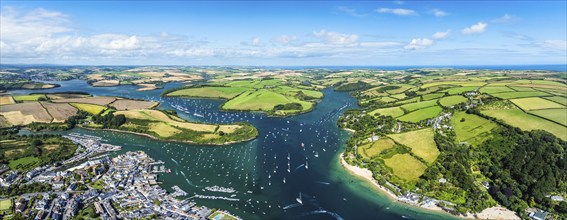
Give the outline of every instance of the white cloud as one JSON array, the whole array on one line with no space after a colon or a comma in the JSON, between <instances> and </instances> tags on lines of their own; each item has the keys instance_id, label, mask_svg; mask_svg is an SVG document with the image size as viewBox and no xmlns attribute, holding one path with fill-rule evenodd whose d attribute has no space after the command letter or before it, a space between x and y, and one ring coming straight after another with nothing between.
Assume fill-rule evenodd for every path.
<instances>
[{"instance_id":1,"label":"white cloud","mask_svg":"<svg viewBox=\"0 0 567 220\"><path fill-rule=\"evenodd\" d=\"M341 6L336 9L339 11L345 13L351 16L358 17L364 17L369 15L365 13L361 13L356 10L356 9L348 7L342 6Z\"/></svg>"},{"instance_id":2,"label":"white cloud","mask_svg":"<svg viewBox=\"0 0 567 220\"><path fill-rule=\"evenodd\" d=\"M354 34L342 34L340 33L327 31L323 29L323 30L318 31L314 31L313 34L315 37L323 40L327 43L332 44L338 44L342 45L347 44L352 44L357 42L359 37L358 35Z\"/></svg>"},{"instance_id":3,"label":"white cloud","mask_svg":"<svg viewBox=\"0 0 567 220\"><path fill-rule=\"evenodd\" d=\"M437 32L433 34L432 38L435 39L443 39L447 38L450 33L451 30L448 30L444 32Z\"/></svg>"},{"instance_id":4,"label":"white cloud","mask_svg":"<svg viewBox=\"0 0 567 220\"><path fill-rule=\"evenodd\" d=\"M293 42L298 40L298 37L294 35L281 35L272 38L271 42L278 45L287 45Z\"/></svg>"},{"instance_id":5,"label":"white cloud","mask_svg":"<svg viewBox=\"0 0 567 220\"><path fill-rule=\"evenodd\" d=\"M0 20L0 31L3 41L29 40L34 38L43 37L47 37L59 33L67 32L71 30L68 26L67 16L58 12L49 11L41 8L33 10L27 13L21 13L10 7L4 7L1 9Z\"/></svg>"},{"instance_id":6,"label":"white cloud","mask_svg":"<svg viewBox=\"0 0 567 220\"><path fill-rule=\"evenodd\" d=\"M511 23L519 20L519 18L513 15L507 14L506 14L502 16L502 17L494 19L490 22L495 23Z\"/></svg>"},{"instance_id":7,"label":"white cloud","mask_svg":"<svg viewBox=\"0 0 567 220\"><path fill-rule=\"evenodd\" d=\"M413 50L423 49L433 45L434 41L427 38L415 38L417 39L412 39L412 41L403 48Z\"/></svg>"},{"instance_id":8,"label":"white cloud","mask_svg":"<svg viewBox=\"0 0 567 220\"><path fill-rule=\"evenodd\" d=\"M486 28L489 25L486 23L482 22L478 22L478 23L471 26L463 29L462 32L464 34L470 35L471 34L477 34L485 32Z\"/></svg>"},{"instance_id":9,"label":"white cloud","mask_svg":"<svg viewBox=\"0 0 567 220\"><path fill-rule=\"evenodd\" d=\"M560 50L567 51L567 41L565 40L546 40L539 44L542 46L542 47L550 49Z\"/></svg>"},{"instance_id":10,"label":"white cloud","mask_svg":"<svg viewBox=\"0 0 567 220\"><path fill-rule=\"evenodd\" d=\"M397 42L389 42L385 41L387 42L361 42L360 41L359 46L364 47L368 47L383 48L392 47L396 47L401 45L401 43Z\"/></svg>"},{"instance_id":11,"label":"white cloud","mask_svg":"<svg viewBox=\"0 0 567 220\"><path fill-rule=\"evenodd\" d=\"M257 46L261 46L263 45L261 39L258 37L254 37L252 40L252 44L250 45Z\"/></svg>"},{"instance_id":12,"label":"white cloud","mask_svg":"<svg viewBox=\"0 0 567 220\"><path fill-rule=\"evenodd\" d=\"M386 13L393 14L401 16L414 16L419 15L414 10L399 8L380 8L376 10L376 11L380 13Z\"/></svg>"},{"instance_id":13,"label":"white cloud","mask_svg":"<svg viewBox=\"0 0 567 220\"><path fill-rule=\"evenodd\" d=\"M448 13L442 10L438 9L434 9L430 11L430 13L437 17L443 17L449 15Z\"/></svg>"},{"instance_id":14,"label":"white cloud","mask_svg":"<svg viewBox=\"0 0 567 220\"><path fill-rule=\"evenodd\" d=\"M259 47L264 46L264 45L260 37L253 37L249 42L247 41L243 41L242 40L241 45L248 46L252 46Z\"/></svg>"}]
</instances>

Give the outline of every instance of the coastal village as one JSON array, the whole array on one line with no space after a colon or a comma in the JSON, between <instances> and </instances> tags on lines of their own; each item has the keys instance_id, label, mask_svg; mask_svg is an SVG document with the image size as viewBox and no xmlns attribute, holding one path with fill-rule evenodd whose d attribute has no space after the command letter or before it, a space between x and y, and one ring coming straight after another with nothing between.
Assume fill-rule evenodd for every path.
<instances>
[{"instance_id":1,"label":"coastal village","mask_svg":"<svg viewBox=\"0 0 567 220\"><path fill-rule=\"evenodd\" d=\"M162 161L155 161L142 151L128 152L112 157L105 153L121 150L120 146L101 143L102 138L94 136L75 133L63 136L81 147L73 157L60 163L36 168L26 173L3 169L0 178L0 184L4 187L38 184L51 186L42 192L24 193L17 196L0 199L2 207L1 217L17 214L25 219L51 219L58 220L91 218L110 219L240 219L228 212L198 205L188 197L188 193L176 186L172 187L172 194L159 186L158 174L167 171Z\"/></svg>"}]
</instances>

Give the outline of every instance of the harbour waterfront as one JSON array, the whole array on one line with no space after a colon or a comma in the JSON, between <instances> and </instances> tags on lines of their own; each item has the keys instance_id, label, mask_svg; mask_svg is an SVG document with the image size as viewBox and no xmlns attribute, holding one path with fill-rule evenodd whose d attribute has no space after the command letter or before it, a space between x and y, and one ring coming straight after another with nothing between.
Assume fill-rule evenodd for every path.
<instances>
[{"instance_id":1,"label":"harbour waterfront","mask_svg":"<svg viewBox=\"0 0 567 220\"><path fill-rule=\"evenodd\" d=\"M128 151L142 150L156 160L164 161L166 166L172 172L161 174L159 178L162 187L173 193L172 187L176 185L193 197L198 204L227 210L245 219L405 219L453 219L450 215L416 208L394 202L384 194L376 189L371 184L352 175L341 167L338 157L349 134L337 127L336 122L341 113L347 109L356 107L356 100L346 93L335 92L330 89L324 90L325 97L312 112L288 118L268 117L262 113L239 112L221 112L217 107L223 102L219 100L172 98L159 98L163 89L139 92L136 86L102 87L90 87L82 80L55 82L62 87L41 91L16 90L12 93L82 91L98 96L113 96L160 101L162 109L176 109L180 117L188 120L215 123L228 123L246 121L258 128L259 134L257 139L247 142L225 146L200 146L188 144L163 142L134 135L109 131L74 129L65 133L75 132L103 137L106 143L123 146L116 154ZM178 83L165 84L165 89L182 86Z\"/></svg>"}]
</instances>

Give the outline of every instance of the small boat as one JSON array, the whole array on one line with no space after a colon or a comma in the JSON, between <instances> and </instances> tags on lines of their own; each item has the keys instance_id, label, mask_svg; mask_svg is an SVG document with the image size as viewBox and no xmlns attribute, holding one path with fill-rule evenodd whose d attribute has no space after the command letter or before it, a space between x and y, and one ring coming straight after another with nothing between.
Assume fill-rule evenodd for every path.
<instances>
[{"instance_id":1,"label":"small boat","mask_svg":"<svg viewBox=\"0 0 567 220\"><path fill-rule=\"evenodd\" d=\"M303 204L301 196L301 192L300 191L299 196L300 197L296 198L296 200L299 204Z\"/></svg>"},{"instance_id":2,"label":"small boat","mask_svg":"<svg viewBox=\"0 0 567 220\"><path fill-rule=\"evenodd\" d=\"M305 146L303 142L301 143L301 147L304 147Z\"/></svg>"},{"instance_id":3,"label":"small boat","mask_svg":"<svg viewBox=\"0 0 567 220\"><path fill-rule=\"evenodd\" d=\"M283 179L283 183L287 183L286 182L285 176Z\"/></svg>"},{"instance_id":4,"label":"small boat","mask_svg":"<svg viewBox=\"0 0 567 220\"><path fill-rule=\"evenodd\" d=\"M319 156L318 151L317 153L316 151L314 156L318 158Z\"/></svg>"}]
</instances>

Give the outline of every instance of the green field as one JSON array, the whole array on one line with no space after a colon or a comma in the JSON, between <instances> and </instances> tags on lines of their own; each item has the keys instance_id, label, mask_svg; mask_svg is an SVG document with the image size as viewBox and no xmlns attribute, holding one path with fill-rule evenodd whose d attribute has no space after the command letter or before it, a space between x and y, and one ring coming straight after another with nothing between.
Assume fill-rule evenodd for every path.
<instances>
[{"instance_id":1,"label":"green field","mask_svg":"<svg viewBox=\"0 0 567 220\"><path fill-rule=\"evenodd\" d=\"M493 96L503 99L512 99L517 98L532 97L551 96L547 93L538 91L527 91L525 92L509 92L493 94Z\"/></svg>"},{"instance_id":2,"label":"green field","mask_svg":"<svg viewBox=\"0 0 567 220\"><path fill-rule=\"evenodd\" d=\"M453 106L459 104L464 103L468 101L468 99L464 97L459 95L454 95L456 96L449 96L439 99L439 103L443 106L446 107Z\"/></svg>"},{"instance_id":3,"label":"green field","mask_svg":"<svg viewBox=\"0 0 567 220\"><path fill-rule=\"evenodd\" d=\"M223 81L216 82L200 87L182 89L169 92L164 95L169 96L229 99L220 107L225 110L248 111L262 111L272 115L286 116L304 112L311 110L315 104L314 100L323 98L323 93L319 91L312 89L312 87L301 85L292 86L279 79L257 79L253 80Z\"/></svg>"},{"instance_id":4,"label":"green field","mask_svg":"<svg viewBox=\"0 0 567 220\"><path fill-rule=\"evenodd\" d=\"M414 111L419 109L433 106L437 105L437 100L428 100L430 101L425 101L414 103L406 104L401 106L401 108L405 109L408 112Z\"/></svg>"},{"instance_id":5,"label":"green field","mask_svg":"<svg viewBox=\"0 0 567 220\"><path fill-rule=\"evenodd\" d=\"M390 149L395 146L395 143L390 139L384 138L371 143L366 144L359 147L358 148L358 153L363 157L371 159L377 156L385 150Z\"/></svg>"},{"instance_id":6,"label":"green field","mask_svg":"<svg viewBox=\"0 0 567 220\"><path fill-rule=\"evenodd\" d=\"M515 91L507 87L502 87L490 86L486 86L488 87L483 87L480 89L479 90L480 92L490 94L492 95L493 94L507 92L513 92Z\"/></svg>"},{"instance_id":7,"label":"green field","mask_svg":"<svg viewBox=\"0 0 567 220\"><path fill-rule=\"evenodd\" d=\"M29 157L25 157L14 160L11 160L8 165L12 170L28 170L31 168L35 167L40 161L40 159L36 157L32 156L27 156Z\"/></svg>"},{"instance_id":8,"label":"green field","mask_svg":"<svg viewBox=\"0 0 567 220\"><path fill-rule=\"evenodd\" d=\"M419 178L424 172L427 166L409 154L397 154L389 158L384 160L385 165L392 169L394 175L404 180L409 181L415 181L419 180Z\"/></svg>"},{"instance_id":9,"label":"green field","mask_svg":"<svg viewBox=\"0 0 567 220\"><path fill-rule=\"evenodd\" d=\"M34 94L32 95L21 95L13 96L13 98L16 102L31 101L37 101L41 98L46 99L48 98L43 94Z\"/></svg>"},{"instance_id":10,"label":"green field","mask_svg":"<svg viewBox=\"0 0 567 220\"><path fill-rule=\"evenodd\" d=\"M397 118L398 120L408 122L418 122L427 119L436 117L438 114L442 112L442 108L438 106L432 106L425 108L421 109L409 113Z\"/></svg>"},{"instance_id":11,"label":"green field","mask_svg":"<svg viewBox=\"0 0 567 220\"><path fill-rule=\"evenodd\" d=\"M475 89L480 88L477 86L465 86L461 87L451 88L443 91L446 92L451 95L462 94L462 93L477 90Z\"/></svg>"},{"instance_id":12,"label":"green field","mask_svg":"<svg viewBox=\"0 0 567 220\"><path fill-rule=\"evenodd\" d=\"M404 145L411 148L412 153L422 158L429 163L434 162L437 157L440 153L438 149L434 140L434 131L430 128L427 128L419 130L396 134L387 135L391 138L396 142Z\"/></svg>"},{"instance_id":13,"label":"green field","mask_svg":"<svg viewBox=\"0 0 567 220\"><path fill-rule=\"evenodd\" d=\"M420 97L415 97L410 99L409 99L396 102L395 103L396 105L400 105L409 103L413 103L418 102L420 101Z\"/></svg>"},{"instance_id":14,"label":"green field","mask_svg":"<svg viewBox=\"0 0 567 220\"><path fill-rule=\"evenodd\" d=\"M430 93L432 94L427 94L422 96L422 100L425 101L436 99L445 95L444 93Z\"/></svg>"},{"instance_id":15,"label":"green field","mask_svg":"<svg viewBox=\"0 0 567 220\"><path fill-rule=\"evenodd\" d=\"M391 86L399 86L400 88L388 90L386 90L387 93L392 94L396 94L401 93L412 88L413 88L413 86L405 84L391 84Z\"/></svg>"},{"instance_id":16,"label":"green field","mask_svg":"<svg viewBox=\"0 0 567 220\"><path fill-rule=\"evenodd\" d=\"M550 97L544 97L544 98L555 102L563 105L567 106L567 97L559 96L554 96Z\"/></svg>"},{"instance_id":17,"label":"green field","mask_svg":"<svg viewBox=\"0 0 567 220\"><path fill-rule=\"evenodd\" d=\"M455 85L471 87L479 87L484 85L487 83L480 81L443 81L439 82L433 82L422 85L421 88L427 88L442 85Z\"/></svg>"},{"instance_id":18,"label":"green field","mask_svg":"<svg viewBox=\"0 0 567 220\"><path fill-rule=\"evenodd\" d=\"M459 142L467 142L473 146L477 146L490 137L490 131L498 126L496 123L473 114L468 114L462 111L458 111L460 112L455 112L451 119L453 127L455 131L456 135L456 140Z\"/></svg>"},{"instance_id":19,"label":"green field","mask_svg":"<svg viewBox=\"0 0 567 220\"><path fill-rule=\"evenodd\" d=\"M404 113L404 111L399 107L391 107L389 108L385 108L377 109L369 113L371 115L379 114L387 116L390 116L395 118L403 115Z\"/></svg>"},{"instance_id":20,"label":"green field","mask_svg":"<svg viewBox=\"0 0 567 220\"><path fill-rule=\"evenodd\" d=\"M515 99L509 100L512 102L520 108L526 111L544 109L562 108L566 108L566 106L557 103L549 100L537 97L531 97L529 98L525 98ZM567 110L563 109L563 110L567 115Z\"/></svg>"},{"instance_id":21,"label":"green field","mask_svg":"<svg viewBox=\"0 0 567 220\"><path fill-rule=\"evenodd\" d=\"M226 102L222 107L223 109L230 110L240 110L263 111L269 111L273 110L275 106L280 104L297 103L301 104L303 110L307 110L312 108L313 104L312 102L302 101L295 97L291 96L286 96L279 93L263 89L255 91L249 91L242 94Z\"/></svg>"},{"instance_id":22,"label":"green field","mask_svg":"<svg viewBox=\"0 0 567 220\"><path fill-rule=\"evenodd\" d=\"M508 124L512 126L517 127L523 130L534 130L538 129L547 131L553 134L563 140L567 140L567 127L558 124L536 116L531 115L522 111L518 109L511 109L509 110L487 110L481 111L481 113L501 120Z\"/></svg>"},{"instance_id":23,"label":"green field","mask_svg":"<svg viewBox=\"0 0 567 220\"><path fill-rule=\"evenodd\" d=\"M166 94L166 96L180 96L191 97L212 98L216 98L229 99L234 97L240 94L245 91L249 90L249 88L237 87L221 87L206 86L200 87L190 88L179 90Z\"/></svg>"},{"instance_id":24,"label":"green field","mask_svg":"<svg viewBox=\"0 0 567 220\"><path fill-rule=\"evenodd\" d=\"M81 103L68 103L71 105L76 108L80 110L85 111L91 114L96 115L106 110L107 108L103 106L93 104Z\"/></svg>"},{"instance_id":25,"label":"green field","mask_svg":"<svg viewBox=\"0 0 567 220\"><path fill-rule=\"evenodd\" d=\"M0 200L0 213L4 212L9 213L10 213L12 207L12 203L11 199L7 198L9 199L6 199Z\"/></svg>"},{"instance_id":26,"label":"green field","mask_svg":"<svg viewBox=\"0 0 567 220\"><path fill-rule=\"evenodd\" d=\"M261 88L278 86L282 83L279 80L275 79L268 79L266 80L242 80L230 82L226 84L226 86L235 87L244 87L260 89Z\"/></svg>"},{"instance_id":27,"label":"green field","mask_svg":"<svg viewBox=\"0 0 567 220\"><path fill-rule=\"evenodd\" d=\"M380 97L379 100L387 103L397 101L397 99L385 96L386 97Z\"/></svg>"},{"instance_id":28,"label":"green field","mask_svg":"<svg viewBox=\"0 0 567 220\"><path fill-rule=\"evenodd\" d=\"M390 97L400 100L401 99L403 99L407 97L404 93L398 93L400 94L391 95Z\"/></svg>"},{"instance_id":29,"label":"green field","mask_svg":"<svg viewBox=\"0 0 567 220\"><path fill-rule=\"evenodd\" d=\"M509 87L516 91L521 92L536 91L535 89L528 87L521 87L517 86L515 87L511 86Z\"/></svg>"},{"instance_id":30,"label":"green field","mask_svg":"<svg viewBox=\"0 0 567 220\"><path fill-rule=\"evenodd\" d=\"M564 109L545 109L539 110L529 111L530 114L533 114L547 119L556 122L565 126L567 126L567 108L562 108Z\"/></svg>"}]
</instances>

